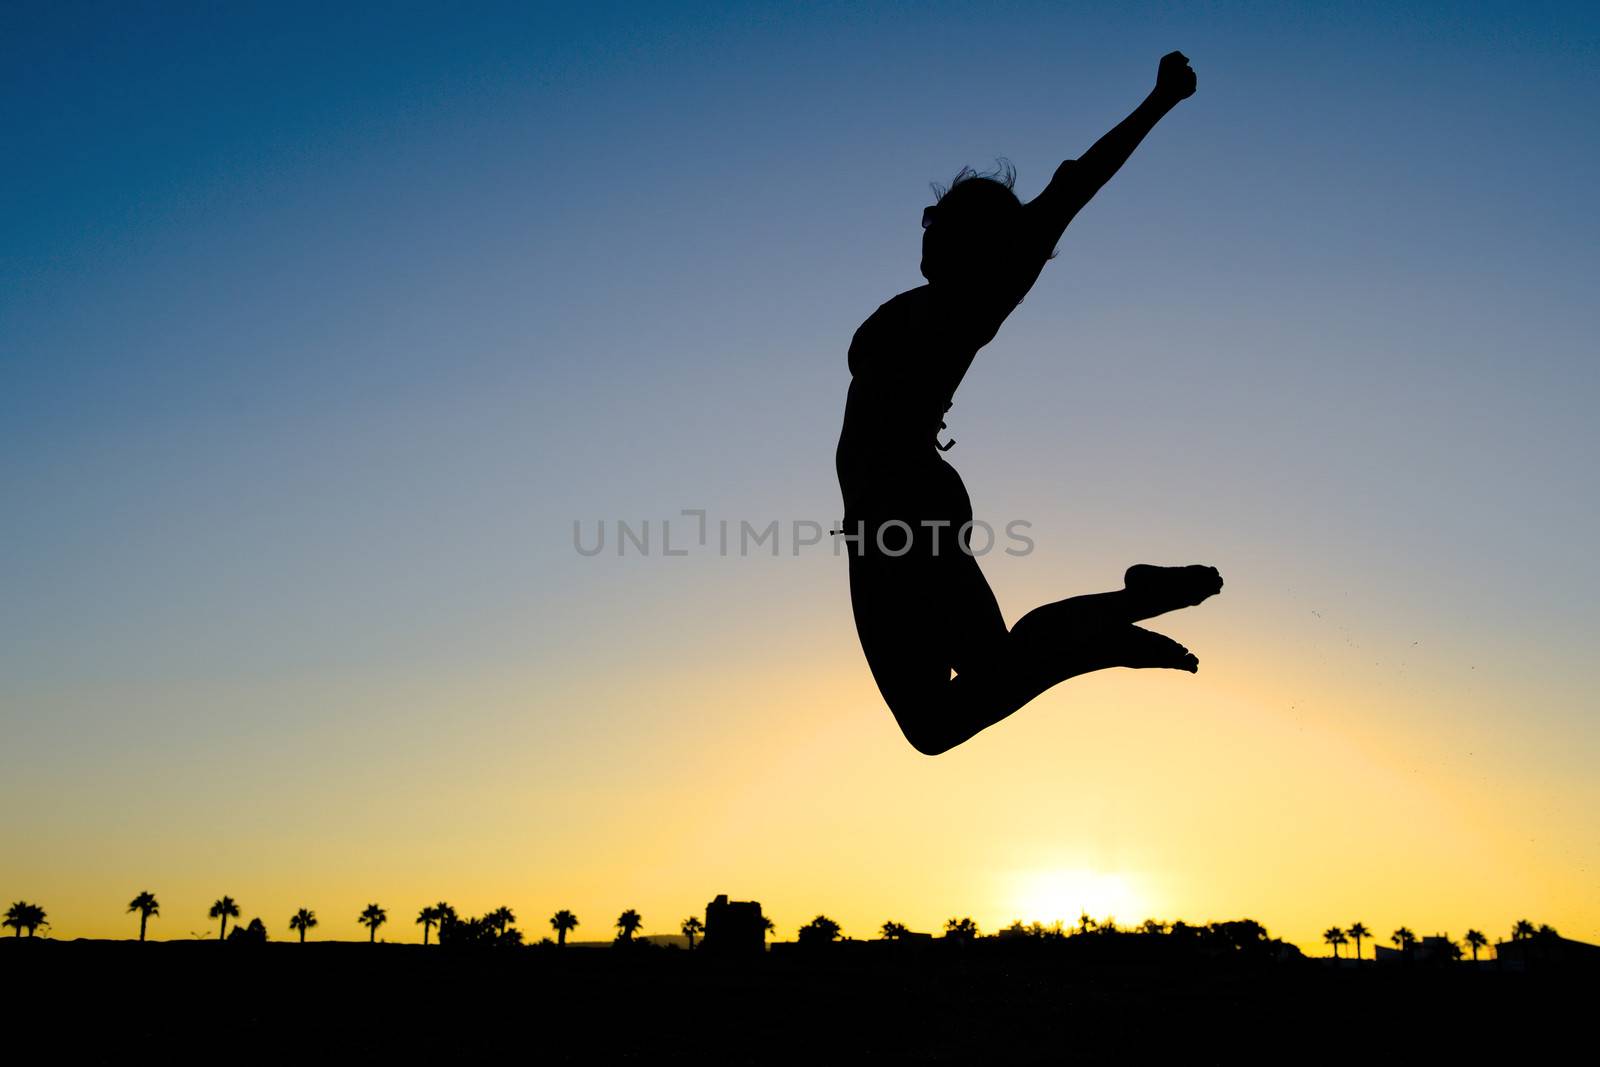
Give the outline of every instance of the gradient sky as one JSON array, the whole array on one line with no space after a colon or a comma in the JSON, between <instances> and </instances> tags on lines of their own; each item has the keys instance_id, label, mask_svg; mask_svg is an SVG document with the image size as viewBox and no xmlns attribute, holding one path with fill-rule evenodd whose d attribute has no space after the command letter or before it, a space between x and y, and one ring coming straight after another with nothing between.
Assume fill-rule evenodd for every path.
<instances>
[{"instance_id":1,"label":"gradient sky","mask_svg":"<svg viewBox=\"0 0 1600 1067\"><path fill-rule=\"evenodd\" d=\"M415 909L442 898L468 913L507 903L536 934L557 907L579 913L578 937L604 937L624 907L664 933L718 892L762 900L784 935L820 911L862 937L891 917L926 930L959 913L989 929L1015 919L1252 917L1312 950L1330 923L1501 936L1522 916L1600 941L1600 749L1595 691L1597 308L1600 15L1594 5L950 4L373 6L20 4L0 11L0 648L0 894L45 905L56 937L128 935L127 900L150 888L164 904L153 936L203 934L209 901L228 892L280 938L295 907L315 908L321 937L355 937L367 901L390 908L390 939L416 939ZM1138 103L1170 48L1191 56L1200 85L1071 227L1057 259L958 392L950 429L980 516L1032 521L1036 552L984 561L1009 620L1046 600L1115 586L1128 562L1216 562L1226 595L1160 625L1201 656L1199 675L1110 672L1069 682L954 752L929 760L907 746L878 697L852 632L844 562L819 549L773 557L577 555L571 526L707 509L712 520L836 520L833 462L851 332L880 302L915 284L927 183L1009 157L1025 197Z\"/></svg>"}]
</instances>

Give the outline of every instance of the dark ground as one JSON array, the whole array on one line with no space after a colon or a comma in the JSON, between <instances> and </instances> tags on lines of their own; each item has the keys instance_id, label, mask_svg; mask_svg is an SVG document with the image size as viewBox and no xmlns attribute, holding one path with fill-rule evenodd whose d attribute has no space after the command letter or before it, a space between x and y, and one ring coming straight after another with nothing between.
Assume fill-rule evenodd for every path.
<instances>
[{"instance_id":1,"label":"dark ground","mask_svg":"<svg viewBox=\"0 0 1600 1067\"><path fill-rule=\"evenodd\" d=\"M74 942L0 938L0 995L11 1052L35 1043L45 1051L9 1062L287 1061L610 1062L1148 1062L1151 1058L1188 1063L1441 1060L1541 1062L1569 1038L1588 1039L1562 1058L1590 1059L1598 986L1591 972L1512 973L1487 965L1330 967L1317 961L1250 964L1228 960L1140 963L1080 960L1059 952L942 945L916 951L837 945L815 954L789 951L735 963L669 949L464 949L361 943Z\"/></svg>"}]
</instances>

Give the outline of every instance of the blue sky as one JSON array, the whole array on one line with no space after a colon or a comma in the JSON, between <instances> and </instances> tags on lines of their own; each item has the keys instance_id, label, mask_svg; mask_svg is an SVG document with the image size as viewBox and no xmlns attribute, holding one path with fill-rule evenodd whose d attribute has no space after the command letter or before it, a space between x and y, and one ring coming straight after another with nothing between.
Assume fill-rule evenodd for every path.
<instances>
[{"instance_id":1,"label":"blue sky","mask_svg":"<svg viewBox=\"0 0 1600 1067\"><path fill-rule=\"evenodd\" d=\"M458 720L451 680L533 676L524 704L484 712L483 731L567 721L551 693L590 711L539 742L581 761L624 728L659 746L683 724L585 696L586 671L688 670L698 678L820 648L825 670L863 680L836 561L581 560L570 550L571 521L671 516L687 506L754 520L837 517L831 465L852 330L880 302L917 283L918 220L930 183L1007 156L1026 196L1139 102L1164 51L1185 50L1201 86L1073 225L1059 256L959 392L950 422L979 513L1032 520L1040 553L988 568L1009 618L1065 593L1106 586L1134 559L1218 561L1234 606L1209 639L1230 669L1315 691L1325 648L1361 645L1390 667L1419 641L1437 678L1473 679L1482 705L1417 696L1398 717L1380 678L1350 715L1402 748L1468 728L1496 741L1509 764L1577 791L1596 750L1590 682L1596 449L1596 12L1584 5L542 5L538 6L12 5L0 18L0 113L8 132L0 255L0 715L35 764L3 794L30 807L47 795L96 795L96 776L134 749L146 754L130 790L250 746L339 750L345 739ZM65 805L46 829L55 840L86 840L95 811ZM383 707L405 679L437 695L398 721ZM291 804L335 785L313 766L304 785L252 786ZM484 770L459 752L434 784L443 793ZM867 680L856 715L882 728Z\"/></svg>"}]
</instances>

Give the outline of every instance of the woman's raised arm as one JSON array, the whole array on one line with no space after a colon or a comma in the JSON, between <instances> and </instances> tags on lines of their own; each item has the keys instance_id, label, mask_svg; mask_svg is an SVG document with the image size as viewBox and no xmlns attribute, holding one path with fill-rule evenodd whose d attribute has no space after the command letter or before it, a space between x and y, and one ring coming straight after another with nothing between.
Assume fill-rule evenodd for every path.
<instances>
[{"instance_id":1,"label":"woman's raised arm","mask_svg":"<svg viewBox=\"0 0 1600 1067\"><path fill-rule=\"evenodd\" d=\"M1044 191L1027 205L1045 249L1053 249L1073 217L1120 168L1159 120L1181 101L1196 91L1196 76L1182 52L1175 51L1163 57L1159 65L1156 86L1143 102L1125 119L1102 137L1078 159L1062 162Z\"/></svg>"}]
</instances>

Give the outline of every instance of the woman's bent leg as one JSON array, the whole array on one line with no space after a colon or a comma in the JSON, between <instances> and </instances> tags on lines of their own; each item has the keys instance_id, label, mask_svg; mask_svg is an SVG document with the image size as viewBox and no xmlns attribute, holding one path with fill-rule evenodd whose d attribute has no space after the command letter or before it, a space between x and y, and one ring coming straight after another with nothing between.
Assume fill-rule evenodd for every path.
<instances>
[{"instance_id":1,"label":"woman's bent leg","mask_svg":"<svg viewBox=\"0 0 1600 1067\"><path fill-rule=\"evenodd\" d=\"M1222 584L1211 568L1148 568L1173 574L1129 574L1131 588L1071 598L1034 609L1008 633L975 559L961 553L947 561L851 557L852 596L860 639L881 692L911 745L928 755L944 752L1004 718L1050 688L1071 677L1114 666L1197 670L1197 660L1176 641L1134 626L1132 622L1197 602Z\"/></svg>"},{"instance_id":2,"label":"woman's bent leg","mask_svg":"<svg viewBox=\"0 0 1600 1067\"><path fill-rule=\"evenodd\" d=\"M951 692L953 670L961 677L1003 657L1010 639L1000 609L974 558L961 552L894 557L870 552L851 555L849 562L852 603L859 639L877 686L908 740L921 751L930 753L947 748L948 724L963 717Z\"/></svg>"}]
</instances>

